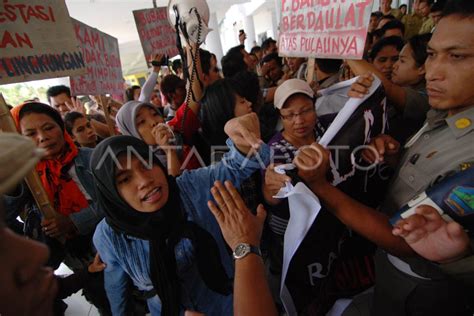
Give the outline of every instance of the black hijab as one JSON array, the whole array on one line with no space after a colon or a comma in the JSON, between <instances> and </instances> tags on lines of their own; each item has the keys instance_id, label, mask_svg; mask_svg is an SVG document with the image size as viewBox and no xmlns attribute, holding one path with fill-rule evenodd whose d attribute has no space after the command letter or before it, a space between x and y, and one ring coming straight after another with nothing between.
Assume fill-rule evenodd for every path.
<instances>
[{"instance_id":1,"label":"black hijab","mask_svg":"<svg viewBox=\"0 0 474 316\"><path fill-rule=\"evenodd\" d=\"M198 268L200 274L207 287L220 294L227 295L231 293L231 285L220 260L219 250L215 241L209 233L194 223L186 220L186 215L181 206L180 193L174 177L168 176L169 195L167 203L161 208L155 212L149 213L140 212L134 209L120 197L115 184L115 173L120 155L129 152L133 155L138 154L146 163L151 156L155 165L159 166L166 176L166 169L153 154L149 154L152 149L141 140L130 136L116 136L105 139L95 149L91 158L91 164L96 187L98 202L105 212L107 223L117 232L150 241L150 272L153 285L162 303L162 315L178 315L180 311L180 283L177 273L174 247L183 238L190 238L193 242Z\"/></svg>"}]
</instances>

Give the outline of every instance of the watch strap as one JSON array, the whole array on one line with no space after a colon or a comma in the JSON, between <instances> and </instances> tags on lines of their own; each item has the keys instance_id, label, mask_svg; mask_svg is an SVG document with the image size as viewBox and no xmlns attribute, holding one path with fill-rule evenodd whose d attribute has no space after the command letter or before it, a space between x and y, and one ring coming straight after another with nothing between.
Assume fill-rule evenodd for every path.
<instances>
[{"instance_id":1,"label":"watch strap","mask_svg":"<svg viewBox=\"0 0 474 316\"><path fill-rule=\"evenodd\" d=\"M248 254L253 253L261 257L262 257L261 251L259 247L255 246L245 243L241 243L237 245L233 252L233 258L237 260L237 259L241 259L247 256ZM242 251L238 248L243 248L241 247L245 247L245 249L244 253L239 253Z\"/></svg>"}]
</instances>

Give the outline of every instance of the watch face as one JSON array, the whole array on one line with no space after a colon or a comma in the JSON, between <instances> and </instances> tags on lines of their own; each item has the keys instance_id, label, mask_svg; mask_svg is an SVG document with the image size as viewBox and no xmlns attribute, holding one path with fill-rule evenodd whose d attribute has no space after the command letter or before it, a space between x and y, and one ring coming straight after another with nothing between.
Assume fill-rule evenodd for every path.
<instances>
[{"instance_id":1,"label":"watch face","mask_svg":"<svg viewBox=\"0 0 474 316\"><path fill-rule=\"evenodd\" d=\"M236 258L240 258L244 256L249 252L250 248L247 244L239 244L235 249L234 253L234 257Z\"/></svg>"}]
</instances>

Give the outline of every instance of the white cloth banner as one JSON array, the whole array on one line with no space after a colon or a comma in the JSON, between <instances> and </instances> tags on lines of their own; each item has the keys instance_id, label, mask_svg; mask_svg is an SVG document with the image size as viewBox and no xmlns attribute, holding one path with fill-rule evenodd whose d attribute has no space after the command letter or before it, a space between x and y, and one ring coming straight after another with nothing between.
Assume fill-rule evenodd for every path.
<instances>
[{"instance_id":1,"label":"white cloth banner","mask_svg":"<svg viewBox=\"0 0 474 316\"><path fill-rule=\"evenodd\" d=\"M290 217L284 236L284 245L282 274L280 290L280 297L288 315L292 316L297 315L297 311L290 293L286 287L285 282L291 260L317 217L321 209L321 204L318 198L304 183L300 182L294 186L288 181L274 197L279 199L288 198ZM338 114L319 142L322 146L327 147L340 130L358 107L374 93L381 83L380 79L376 77L367 95L363 98L350 98L342 109ZM352 85L358 77L339 83L327 89L321 91L323 95L329 94L333 91ZM275 172L285 174L287 170L292 170L296 168L294 164L283 164L275 167ZM335 168L332 162L330 167Z\"/></svg>"}]
</instances>

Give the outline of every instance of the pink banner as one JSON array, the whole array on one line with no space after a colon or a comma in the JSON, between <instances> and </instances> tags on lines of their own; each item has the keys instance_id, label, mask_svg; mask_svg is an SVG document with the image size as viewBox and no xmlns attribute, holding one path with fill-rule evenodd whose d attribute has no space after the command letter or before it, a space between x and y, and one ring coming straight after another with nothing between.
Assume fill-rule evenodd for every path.
<instances>
[{"instance_id":1,"label":"pink banner","mask_svg":"<svg viewBox=\"0 0 474 316\"><path fill-rule=\"evenodd\" d=\"M340 59L361 59L363 55L368 25L373 4L373 0L306 0L282 0L282 15L280 27L279 46L279 52L280 56L297 57L333 58Z\"/></svg>"}]
</instances>

